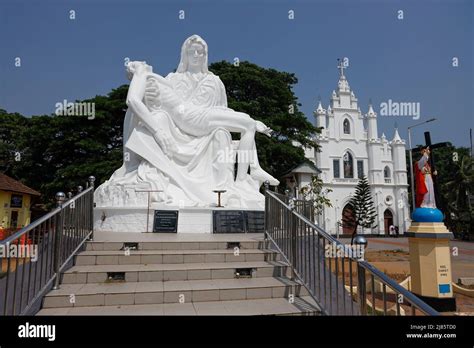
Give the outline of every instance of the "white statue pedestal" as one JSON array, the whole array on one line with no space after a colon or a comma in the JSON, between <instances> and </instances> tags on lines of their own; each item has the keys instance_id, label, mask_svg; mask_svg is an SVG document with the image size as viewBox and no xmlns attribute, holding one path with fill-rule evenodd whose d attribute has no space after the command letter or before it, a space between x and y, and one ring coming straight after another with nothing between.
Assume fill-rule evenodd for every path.
<instances>
[{"instance_id":1,"label":"white statue pedestal","mask_svg":"<svg viewBox=\"0 0 474 348\"><path fill-rule=\"evenodd\" d=\"M233 233L262 232L263 224L263 216L264 210L257 206L253 209L225 208L227 207L187 207L183 208L168 206L161 204L153 203L148 210L147 207L98 207L94 209L94 231L102 231L148 233L158 232L165 233ZM170 228L169 231L160 229L155 220L155 211L162 215L166 215L168 211L170 215L177 214L176 229ZM256 225L259 225L258 230L254 230ZM171 218L171 223L173 226L173 218Z\"/></svg>"}]
</instances>

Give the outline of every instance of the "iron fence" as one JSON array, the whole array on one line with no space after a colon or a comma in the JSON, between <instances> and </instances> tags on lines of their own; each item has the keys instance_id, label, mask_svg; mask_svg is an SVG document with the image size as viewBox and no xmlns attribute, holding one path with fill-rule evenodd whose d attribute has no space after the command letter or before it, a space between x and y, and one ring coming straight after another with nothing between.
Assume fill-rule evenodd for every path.
<instances>
[{"instance_id":1,"label":"iron fence","mask_svg":"<svg viewBox=\"0 0 474 348\"><path fill-rule=\"evenodd\" d=\"M80 186L77 195L66 200L66 195L61 192L56 194L57 207L53 210L0 242L2 253L0 259L1 270L0 275L0 314L7 315L32 315L38 310L44 295L52 288L59 288L60 274L72 260L76 252L81 249L85 242L93 238L93 199L95 178L91 176L85 191Z\"/></svg>"},{"instance_id":2,"label":"iron fence","mask_svg":"<svg viewBox=\"0 0 474 348\"><path fill-rule=\"evenodd\" d=\"M439 313L377 268L363 260L363 251L343 244L314 223L311 212L307 215L309 209L307 203L272 192L267 188L265 192L265 239L273 245L283 256L290 265L293 279L301 283L321 308L324 315L439 315Z\"/></svg>"}]
</instances>

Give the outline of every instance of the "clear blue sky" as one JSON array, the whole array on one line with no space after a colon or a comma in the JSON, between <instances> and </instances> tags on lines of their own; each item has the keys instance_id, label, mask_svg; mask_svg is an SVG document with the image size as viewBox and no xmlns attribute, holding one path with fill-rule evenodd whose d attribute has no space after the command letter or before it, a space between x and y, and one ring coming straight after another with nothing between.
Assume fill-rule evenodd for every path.
<instances>
[{"instance_id":1,"label":"clear blue sky","mask_svg":"<svg viewBox=\"0 0 474 348\"><path fill-rule=\"evenodd\" d=\"M208 43L210 51L209 61L232 60L236 57L264 66L295 73L299 80L295 90L304 112L311 121L319 94L326 108L332 91L336 87L338 76L336 58L348 57L351 64L346 74L365 114L370 97L378 113L380 103L388 100L421 103L421 119L417 121L406 117L379 117L379 132L384 131L390 140L393 135L393 128L396 121L402 137L407 138L406 126L437 116L437 121L414 130L414 144L423 143L423 131L430 130L433 142L451 141L458 146L469 146L469 128L474 127L473 24L473 0L415 1L352 0L338 1L236 1L212 0L204 1L88 0L53 1L0 0L0 108L30 116L53 113L57 102L88 98L108 93L111 89L127 82L124 71L124 59L145 60L154 66L154 70L164 75L177 67L180 47L184 39L194 33L201 35ZM459 57L459 68L452 67L452 57ZM295 10L295 20L288 20L288 10ZM21 57L21 68L14 67L15 57ZM185 9L185 20L178 20L178 12ZM404 20L397 19L397 10L404 10ZM76 11L76 20L69 20L70 9Z\"/></svg>"}]
</instances>

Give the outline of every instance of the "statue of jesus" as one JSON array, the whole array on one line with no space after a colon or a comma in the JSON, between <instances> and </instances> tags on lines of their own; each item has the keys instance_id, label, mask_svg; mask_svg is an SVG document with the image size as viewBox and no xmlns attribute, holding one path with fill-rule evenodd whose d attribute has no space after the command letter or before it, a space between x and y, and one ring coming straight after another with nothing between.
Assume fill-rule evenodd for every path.
<instances>
[{"instance_id":1,"label":"statue of jesus","mask_svg":"<svg viewBox=\"0 0 474 348\"><path fill-rule=\"evenodd\" d=\"M433 182L432 175L437 175L436 169L433 173L429 162L430 149L428 147L422 150L422 156L415 164L416 192L416 206L423 208L436 208L435 194Z\"/></svg>"}]
</instances>

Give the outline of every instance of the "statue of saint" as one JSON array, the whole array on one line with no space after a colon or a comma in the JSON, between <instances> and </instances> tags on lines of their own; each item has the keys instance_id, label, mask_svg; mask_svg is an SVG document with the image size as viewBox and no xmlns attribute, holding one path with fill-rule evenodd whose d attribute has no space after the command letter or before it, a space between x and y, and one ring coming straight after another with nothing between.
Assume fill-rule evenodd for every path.
<instances>
[{"instance_id":1,"label":"statue of saint","mask_svg":"<svg viewBox=\"0 0 474 348\"><path fill-rule=\"evenodd\" d=\"M125 206L142 205L142 200L136 203L136 187L143 187L154 192L152 201L182 206L208 206L217 199L212 190L223 189L227 191L223 198L226 206L247 207L261 205L263 196L258 191L261 184L268 180L271 185L279 185L278 181L260 167L255 147L255 131L271 136L271 129L248 115L228 108L225 88L219 77L208 71L208 45L199 35L193 35L183 42L180 62L176 72L163 77L153 72L152 67L143 62L130 62L127 67L128 76L131 80L127 100L128 108L124 123L124 163L109 179L96 190L96 200L99 206ZM227 157L222 153L233 153L233 144L230 132L241 133L237 151L238 156L237 175L234 176L235 154Z\"/></svg>"},{"instance_id":2,"label":"statue of saint","mask_svg":"<svg viewBox=\"0 0 474 348\"><path fill-rule=\"evenodd\" d=\"M436 171L432 172L429 162L430 149L428 147L422 150L422 156L415 164L416 194L416 207L427 208L436 208L435 194L433 182L432 175L437 175Z\"/></svg>"}]
</instances>

